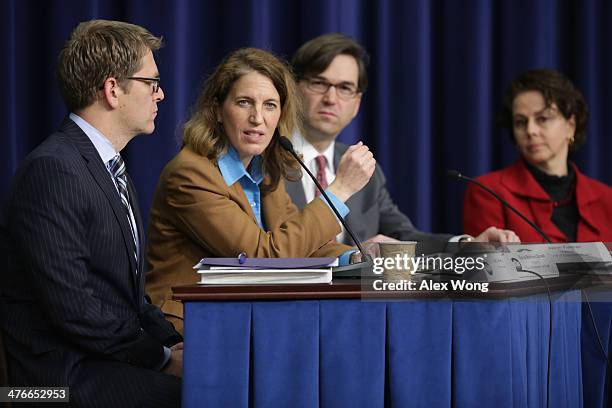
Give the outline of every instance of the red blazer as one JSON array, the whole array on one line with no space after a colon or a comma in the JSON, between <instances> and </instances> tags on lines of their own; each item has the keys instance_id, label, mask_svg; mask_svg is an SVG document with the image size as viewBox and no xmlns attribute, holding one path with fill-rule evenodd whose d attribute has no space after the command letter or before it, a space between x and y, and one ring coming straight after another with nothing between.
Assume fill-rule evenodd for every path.
<instances>
[{"instance_id":1,"label":"red blazer","mask_svg":"<svg viewBox=\"0 0 612 408\"><path fill-rule=\"evenodd\" d=\"M507 168L480 176L477 180L493 190L539 227L555 242L566 242L567 238L552 222L553 203L548 195L531 174L522 160L519 160ZM581 173L572 162L576 175L576 194L579 217L577 229L577 242L590 242L595 241L612 242L612 187L590 178ZM546 242L537 232L523 220L480 187L470 184L465 194L464 203L464 229L466 234L477 235L489 226L513 230L520 238L522 242Z\"/></svg>"}]
</instances>

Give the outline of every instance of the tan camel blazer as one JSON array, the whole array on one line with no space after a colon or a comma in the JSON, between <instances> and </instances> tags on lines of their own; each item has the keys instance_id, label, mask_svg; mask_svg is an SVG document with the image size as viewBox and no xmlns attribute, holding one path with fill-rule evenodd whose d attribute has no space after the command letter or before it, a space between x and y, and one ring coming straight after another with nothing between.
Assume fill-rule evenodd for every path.
<instances>
[{"instance_id":1,"label":"tan camel blazer","mask_svg":"<svg viewBox=\"0 0 612 408\"><path fill-rule=\"evenodd\" d=\"M277 189L261 196L262 216L268 232L260 228L240 184L227 185L216 163L185 147L168 163L161 174L154 198L150 215L147 259L149 268L146 280L146 289L154 304L159 305L166 316L182 332L182 303L171 299L171 286L195 284L200 279L192 267L203 257L234 257L244 250L248 257L335 257L352 248L332 241L340 231L340 226L332 211L322 200L315 200L299 211L286 192L282 180Z\"/></svg>"}]
</instances>

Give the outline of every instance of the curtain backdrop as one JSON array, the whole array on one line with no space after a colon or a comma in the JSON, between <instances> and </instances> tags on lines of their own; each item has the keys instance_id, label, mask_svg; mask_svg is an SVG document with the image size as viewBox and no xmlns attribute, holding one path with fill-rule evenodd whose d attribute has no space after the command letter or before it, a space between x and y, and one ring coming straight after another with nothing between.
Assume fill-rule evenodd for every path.
<instances>
[{"instance_id":1,"label":"curtain backdrop","mask_svg":"<svg viewBox=\"0 0 612 408\"><path fill-rule=\"evenodd\" d=\"M159 106L155 134L136 137L128 146L123 157L137 186L142 213L146 220L160 170L177 153L181 129L204 79L227 53L242 46L262 47L288 59L300 44L322 33L341 32L353 37L367 48L371 56L370 85L354 123L342 133L339 140L350 143L361 139L373 149L387 176L389 190L399 206L422 230L461 233L461 211L464 186L445 177L446 169L456 169L468 175L478 175L507 165L518 157L507 133L496 127L495 116L501 105L501 96L509 81L519 72L532 68L553 67L567 74L583 92L591 109L587 144L573 157L585 173L611 185L612 121L612 51L612 2L591 0L575 1L547 0L375 0L270 0L178 1L156 0L108 1L98 0L52 1L3 0L0 51L4 61L0 65L0 74L6 88L0 103L1 120L5 124L0 155L0 193L3 201L20 160L58 126L67 113L59 95L54 70L59 49L78 22L95 18L116 19L139 24L164 37L166 46L156 54L166 98Z\"/></svg>"}]
</instances>

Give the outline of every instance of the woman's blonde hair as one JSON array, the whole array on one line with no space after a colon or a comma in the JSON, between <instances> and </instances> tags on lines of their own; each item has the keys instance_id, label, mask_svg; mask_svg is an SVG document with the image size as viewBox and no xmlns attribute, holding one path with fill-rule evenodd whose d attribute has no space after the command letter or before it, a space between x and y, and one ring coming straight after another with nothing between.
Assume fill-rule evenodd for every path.
<instances>
[{"instance_id":1,"label":"woman's blonde hair","mask_svg":"<svg viewBox=\"0 0 612 408\"><path fill-rule=\"evenodd\" d=\"M300 99L297 93L297 88L290 69L287 64L269 52L255 48L242 48L231 53L222 61L205 83L194 108L191 117L184 125L183 138L183 145L210 159L216 159L227 149L228 139L221 124L217 122L217 114L235 82L243 76L251 72L256 72L270 79L280 96L281 114L275 134L263 154L263 168L266 178L261 187L262 191L272 191L276 189L281 177L296 180L300 174L299 166L291 154L280 146L279 135L290 137L295 131L301 128L299 121Z\"/></svg>"}]
</instances>

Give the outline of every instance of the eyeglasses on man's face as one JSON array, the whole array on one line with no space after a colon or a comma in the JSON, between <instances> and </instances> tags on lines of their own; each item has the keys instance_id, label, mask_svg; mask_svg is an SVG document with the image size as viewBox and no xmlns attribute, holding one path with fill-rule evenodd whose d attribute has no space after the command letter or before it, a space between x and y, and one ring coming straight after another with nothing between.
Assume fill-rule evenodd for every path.
<instances>
[{"instance_id":1,"label":"eyeglasses on man's face","mask_svg":"<svg viewBox=\"0 0 612 408\"><path fill-rule=\"evenodd\" d=\"M308 89L316 93L323 94L327 93L330 88L334 87L338 96L343 99L350 99L355 97L359 93L359 89L353 83L347 82L332 83L323 79L319 78L304 78Z\"/></svg>"},{"instance_id":2,"label":"eyeglasses on man's face","mask_svg":"<svg viewBox=\"0 0 612 408\"><path fill-rule=\"evenodd\" d=\"M152 84L152 87L153 93L157 93L159 91L160 87L160 78L142 77L128 77L125 79L140 81Z\"/></svg>"}]
</instances>

